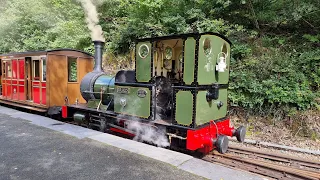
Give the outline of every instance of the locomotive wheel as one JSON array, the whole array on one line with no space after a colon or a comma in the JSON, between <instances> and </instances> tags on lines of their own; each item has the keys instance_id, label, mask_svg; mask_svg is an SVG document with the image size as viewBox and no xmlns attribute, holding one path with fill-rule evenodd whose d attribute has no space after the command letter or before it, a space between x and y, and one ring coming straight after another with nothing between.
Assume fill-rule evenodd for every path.
<instances>
[{"instance_id":1,"label":"locomotive wheel","mask_svg":"<svg viewBox=\"0 0 320 180\"><path fill-rule=\"evenodd\" d=\"M235 135L238 141L240 142L244 142L245 137L246 133L246 128L244 126L240 126L240 127L236 129Z\"/></svg>"},{"instance_id":2,"label":"locomotive wheel","mask_svg":"<svg viewBox=\"0 0 320 180\"><path fill-rule=\"evenodd\" d=\"M216 148L217 146L217 151L222 154L226 153L228 149L228 145L229 141L227 137L228 136L222 135L220 135L216 141L215 144Z\"/></svg>"}]
</instances>

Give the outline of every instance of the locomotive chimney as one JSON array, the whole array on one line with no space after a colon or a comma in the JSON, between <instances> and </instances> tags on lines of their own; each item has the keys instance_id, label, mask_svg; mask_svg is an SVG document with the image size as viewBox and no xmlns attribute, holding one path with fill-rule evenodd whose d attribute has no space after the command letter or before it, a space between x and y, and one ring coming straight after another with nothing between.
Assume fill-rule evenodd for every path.
<instances>
[{"instance_id":1,"label":"locomotive chimney","mask_svg":"<svg viewBox=\"0 0 320 180\"><path fill-rule=\"evenodd\" d=\"M94 72L103 72L102 65L102 58L104 46L105 43L102 41L93 41L95 48L95 65L93 71Z\"/></svg>"}]
</instances>

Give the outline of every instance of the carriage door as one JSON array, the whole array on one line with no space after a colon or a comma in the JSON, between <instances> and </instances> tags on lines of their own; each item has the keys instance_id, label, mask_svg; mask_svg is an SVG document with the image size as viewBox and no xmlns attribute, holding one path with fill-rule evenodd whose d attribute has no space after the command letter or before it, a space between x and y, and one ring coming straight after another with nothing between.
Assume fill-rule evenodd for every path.
<instances>
[{"instance_id":1,"label":"carriage door","mask_svg":"<svg viewBox=\"0 0 320 180\"><path fill-rule=\"evenodd\" d=\"M42 62L40 57L32 57L32 97L33 103L40 104L42 104L42 85L43 87L42 78L42 66L41 64Z\"/></svg>"},{"instance_id":2,"label":"carriage door","mask_svg":"<svg viewBox=\"0 0 320 180\"><path fill-rule=\"evenodd\" d=\"M26 96L26 100L31 101L32 101L32 61L31 57L26 57L25 62L25 74L26 82L25 86Z\"/></svg>"},{"instance_id":3,"label":"carriage door","mask_svg":"<svg viewBox=\"0 0 320 180\"><path fill-rule=\"evenodd\" d=\"M0 97L2 94L2 61L0 58Z\"/></svg>"},{"instance_id":4,"label":"carriage door","mask_svg":"<svg viewBox=\"0 0 320 180\"><path fill-rule=\"evenodd\" d=\"M7 96L6 91L7 87L6 82L7 77L6 76L7 72L6 74L6 69L7 65L6 61L2 61L1 64L2 62L2 83L1 81L2 85L2 94L3 98L6 98L6 94Z\"/></svg>"},{"instance_id":5,"label":"carriage door","mask_svg":"<svg viewBox=\"0 0 320 180\"><path fill-rule=\"evenodd\" d=\"M4 93L5 87L5 69L6 65L5 67L5 62L3 62L0 58L0 96L5 96L5 91Z\"/></svg>"}]
</instances>

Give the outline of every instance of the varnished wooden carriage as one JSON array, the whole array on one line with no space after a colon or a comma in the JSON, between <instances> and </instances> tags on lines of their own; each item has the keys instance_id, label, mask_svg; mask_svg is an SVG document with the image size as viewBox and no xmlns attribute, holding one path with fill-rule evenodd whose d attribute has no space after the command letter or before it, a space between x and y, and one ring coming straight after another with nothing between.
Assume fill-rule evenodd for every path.
<instances>
[{"instance_id":1,"label":"varnished wooden carriage","mask_svg":"<svg viewBox=\"0 0 320 180\"><path fill-rule=\"evenodd\" d=\"M0 55L0 90L0 103L26 108L42 112L46 112L52 108L61 107L68 101L73 103L76 101L84 103L86 102L82 97L80 93L80 85L82 77L93 69L93 58L90 54L80 51L69 49L60 49L58 50L54 50L30 52L3 54Z\"/></svg>"}]
</instances>

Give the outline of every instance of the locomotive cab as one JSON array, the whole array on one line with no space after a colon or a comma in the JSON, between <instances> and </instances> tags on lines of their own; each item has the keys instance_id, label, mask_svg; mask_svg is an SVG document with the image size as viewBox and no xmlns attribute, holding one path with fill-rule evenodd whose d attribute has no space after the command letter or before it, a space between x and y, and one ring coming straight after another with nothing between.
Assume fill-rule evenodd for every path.
<instances>
[{"instance_id":1,"label":"locomotive cab","mask_svg":"<svg viewBox=\"0 0 320 180\"><path fill-rule=\"evenodd\" d=\"M230 42L225 38L219 35L211 33L204 33L202 34L189 34L185 35L143 39L138 40L135 49L135 63L136 67L134 81L129 82L116 80L115 107L115 112L146 118L150 120L164 121L170 124L175 124L192 128L209 122L209 119L219 119L226 116L227 108L227 86L229 77L230 49ZM126 98L124 93L133 94L128 90L135 89L136 93L145 96L138 99ZM122 102L126 101L126 107L120 105L120 98ZM145 108L144 104L150 105L151 108ZM126 91L122 90L129 86Z\"/></svg>"},{"instance_id":2,"label":"locomotive cab","mask_svg":"<svg viewBox=\"0 0 320 180\"><path fill-rule=\"evenodd\" d=\"M115 104L115 112L145 119L157 124L178 127L185 130L176 133L177 127L169 133L173 139L178 137L179 141L182 139L188 139L185 143L186 148L192 150L202 149L204 151L209 151L216 146L220 146L220 152L225 152L227 146L228 140L225 136L236 136L239 141L243 141L245 134L245 128L241 127L236 130L230 126L229 118L227 116L227 91L229 79L230 51L231 42L226 38L216 33L204 33L200 34L187 34L183 35L154 38L141 39L137 41L135 49L135 83L121 82L116 81ZM198 141L202 135L206 138ZM192 139L198 139L194 142Z\"/></svg>"}]
</instances>

